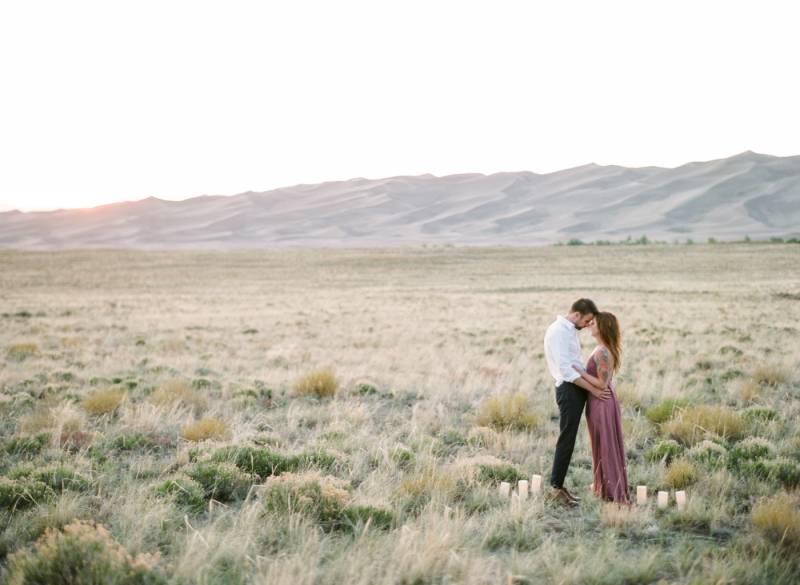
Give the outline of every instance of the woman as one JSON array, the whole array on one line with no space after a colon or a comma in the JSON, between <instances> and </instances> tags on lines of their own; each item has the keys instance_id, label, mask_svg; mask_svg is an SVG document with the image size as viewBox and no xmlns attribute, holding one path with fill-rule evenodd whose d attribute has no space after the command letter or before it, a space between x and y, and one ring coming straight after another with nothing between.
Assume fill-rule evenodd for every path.
<instances>
[{"instance_id":1,"label":"woman","mask_svg":"<svg viewBox=\"0 0 800 585\"><path fill-rule=\"evenodd\" d=\"M619 403L611 381L613 375L619 368L621 361L621 335L617 319L613 314L606 312L598 312L590 326L591 334L599 344L590 357L585 370L572 366L580 373L582 378L600 390L608 387L611 391L611 396L606 400L597 399L590 392L586 404L586 416L592 451L594 482L594 493L603 499L623 504L630 504L626 466L626 460Z\"/></svg>"}]
</instances>

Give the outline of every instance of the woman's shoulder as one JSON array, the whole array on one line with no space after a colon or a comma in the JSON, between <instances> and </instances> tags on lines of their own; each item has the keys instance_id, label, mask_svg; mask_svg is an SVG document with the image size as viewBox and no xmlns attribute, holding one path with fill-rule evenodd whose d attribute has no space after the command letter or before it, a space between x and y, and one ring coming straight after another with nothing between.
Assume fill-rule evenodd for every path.
<instances>
[{"instance_id":1,"label":"woman's shoulder","mask_svg":"<svg viewBox=\"0 0 800 585\"><path fill-rule=\"evenodd\" d=\"M598 361L604 360L605 361L611 361L612 359L611 354L607 347L602 345L598 345L593 351L591 355L592 358Z\"/></svg>"}]
</instances>

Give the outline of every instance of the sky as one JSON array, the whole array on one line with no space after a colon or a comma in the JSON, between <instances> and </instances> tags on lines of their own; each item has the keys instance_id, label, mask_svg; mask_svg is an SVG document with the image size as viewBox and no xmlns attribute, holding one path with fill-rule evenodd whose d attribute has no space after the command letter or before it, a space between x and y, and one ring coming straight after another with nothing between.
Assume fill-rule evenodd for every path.
<instances>
[{"instance_id":1,"label":"sky","mask_svg":"<svg viewBox=\"0 0 800 585\"><path fill-rule=\"evenodd\" d=\"M85 207L152 196L177 200L206 194L225 195L358 177L512 171L550 172L589 163L673 167L692 161L722 158L748 150L780 156L800 155L799 6L793 1L503 1L260 1L29 1L0 3L0 209L32 210Z\"/></svg>"}]
</instances>

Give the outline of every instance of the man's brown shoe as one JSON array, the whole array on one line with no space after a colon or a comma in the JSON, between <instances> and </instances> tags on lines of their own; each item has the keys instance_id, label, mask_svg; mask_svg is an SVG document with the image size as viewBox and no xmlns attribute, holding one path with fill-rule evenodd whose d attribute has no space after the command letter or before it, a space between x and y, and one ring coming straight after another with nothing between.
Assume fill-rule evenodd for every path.
<instances>
[{"instance_id":1,"label":"man's brown shoe","mask_svg":"<svg viewBox=\"0 0 800 585\"><path fill-rule=\"evenodd\" d=\"M552 488L550 492L548 493L547 498L548 501L560 504L564 506L570 507L574 507L578 506L578 502L577 502L571 498L566 490L562 487L563 488Z\"/></svg>"},{"instance_id":2,"label":"man's brown shoe","mask_svg":"<svg viewBox=\"0 0 800 585\"><path fill-rule=\"evenodd\" d=\"M568 491L566 487L562 487L562 488L569 498L578 503L581 501L581 497L576 496L572 494Z\"/></svg>"}]
</instances>

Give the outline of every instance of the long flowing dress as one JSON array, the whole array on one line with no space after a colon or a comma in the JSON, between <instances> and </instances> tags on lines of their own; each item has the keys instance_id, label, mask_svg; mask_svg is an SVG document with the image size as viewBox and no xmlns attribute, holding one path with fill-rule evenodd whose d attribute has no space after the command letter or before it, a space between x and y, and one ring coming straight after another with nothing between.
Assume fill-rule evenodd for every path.
<instances>
[{"instance_id":1,"label":"long flowing dress","mask_svg":"<svg viewBox=\"0 0 800 585\"><path fill-rule=\"evenodd\" d=\"M612 395L606 400L601 400L589 394L586 405L586 417L592 453L594 484L594 493L602 499L619 503L630 504L626 464L626 459L619 402L611 379L608 380ZM594 352L586 365L586 371L593 376L598 377Z\"/></svg>"}]
</instances>

